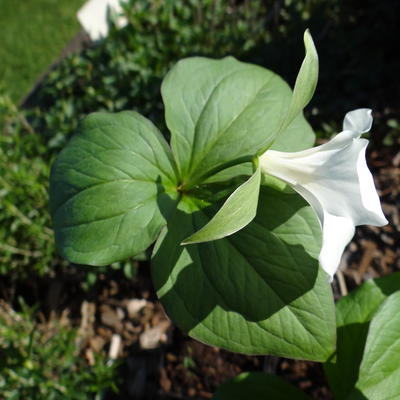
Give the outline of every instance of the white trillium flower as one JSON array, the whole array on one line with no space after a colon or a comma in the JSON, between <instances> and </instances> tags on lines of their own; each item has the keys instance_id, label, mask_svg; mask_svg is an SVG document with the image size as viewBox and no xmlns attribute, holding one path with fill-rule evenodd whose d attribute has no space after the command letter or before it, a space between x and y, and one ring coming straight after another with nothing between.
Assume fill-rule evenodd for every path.
<instances>
[{"instance_id":1,"label":"white trillium flower","mask_svg":"<svg viewBox=\"0 0 400 400\"><path fill-rule=\"evenodd\" d=\"M387 220L383 214L372 176L366 164L365 151L368 144L368 140L360 138L361 134L369 131L372 124L371 109L358 109L346 114L343 125L343 131L335 136L332 140L322 145L302 151L289 153L270 150L266 151L260 158L260 165L263 172L285 181L304 198L314 209L322 226L323 236L322 248L319 257L320 266L332 277L337 270L345 247L350 241L354 234L356 226L366 224L380 226L387 224Z\"/></svg>"}]
</instances>

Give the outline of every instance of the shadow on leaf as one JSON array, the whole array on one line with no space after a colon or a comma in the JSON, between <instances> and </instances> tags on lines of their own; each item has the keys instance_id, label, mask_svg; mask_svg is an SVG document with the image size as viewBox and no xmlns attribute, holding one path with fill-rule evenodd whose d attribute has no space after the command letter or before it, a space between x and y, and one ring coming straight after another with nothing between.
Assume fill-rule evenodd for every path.
<instances>
[{"instance_id":1,"label":"shadow on leaf","mask_svg":"<svg viewBox=\"0 0 400 400\"><path fill-rule=\"evenodd\" d=\"M205 320L216 309L223 310L225 316L256 323L266 320L314 288L318 272L318 259L319 244L303 217L310 211L301 197L293 193L283 193L263 186L261 193L257 216L248 226L231 236L215 241L193 245L181 246L181 241L207 223L212 216L213 209L208 208L191 212L183 198L174 215L170 216L167 228L156 245L152 262L152 270L153 280L160 299L172 319L184 330L190 331Z\"/></svg>"}]
</instances>

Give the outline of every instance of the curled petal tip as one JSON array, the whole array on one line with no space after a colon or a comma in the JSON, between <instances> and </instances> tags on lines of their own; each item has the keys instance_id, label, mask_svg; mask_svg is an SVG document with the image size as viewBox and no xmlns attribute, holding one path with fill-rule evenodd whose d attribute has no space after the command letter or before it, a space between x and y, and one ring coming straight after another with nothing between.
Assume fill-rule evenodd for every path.
<instances>
[{"instance_id":1,"label":"curled petal tip","mask_svg":"<svg viewBox=\"0 0 400 400\"><path fill-rule=\"evenodd\" d=\"M371 128L373 120L372 115L372 110L367 108L361 108L363 109L358 109L347 113L344 119L343 124L343 131L352 131L360 134L368 132Z\"/></svg>"}]
</instances>

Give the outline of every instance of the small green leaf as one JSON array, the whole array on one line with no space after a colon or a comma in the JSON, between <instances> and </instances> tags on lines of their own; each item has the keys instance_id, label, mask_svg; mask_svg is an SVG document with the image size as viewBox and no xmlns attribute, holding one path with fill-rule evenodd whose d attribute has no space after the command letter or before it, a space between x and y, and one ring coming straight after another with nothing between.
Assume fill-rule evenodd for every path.
<instances>
[{"instance_id":1,"label":"small green leaf","mask_svg":"<svg viewBox=\"0 0 400 400\"><path fill-rule=\"evenodd\" d=\"M245 176L249 177L253 174L254 170L253 163L251 162L245 162L247 163L238 164L228 168L224 169L216 174L212 175L202 182L205 184L225 182L230 180L241 176Z\"/></svg>"},{"instance_id":2,"label":"small green leaf","mask_svg":"<svg viewBox=\"0 0 400 400\"><path fill-rule=\"evenodd\" d=\"M195 233L184 240L181 244L190 244L203 242L220 239L236 232L243 228L253 220L256 215L260 185L261 172L258 165L256 170L252 176L232 193L212 219L203 227Z\"/></svg>"},{"instance_id":3,"label":"small green leaf","mask_svg":"<svg viewBox=\"0 0 400 400\"><path fill-rule=\"evenodd\" d=\"M391 275L373 280L369 280L348 295L340 299L336 305L337 323L337 333L338 337L336 354L332 355L332 361L324 364L324 370L331 388L337 398L345 398L350 393L358 378L360 365L364 353L365 343L369 330L371 320L378 309L388 296L395 292L400 290L400 271Z\"/></svg>"},{"instance_id":4,"label":"small green leaf","mask_svg":"<svg viewBox=\"0 0 400 400\"><path fill-rule=\"evenodd\" d=\"M400 312L400 290L391 295L385 300L372 319L369 329L364 352L363 358L361 363L355 391L350 395L350 399L377 399L381 400L400 399Z\"/></svg>"},{"instance_id":5,"label":"small green leaf","mask_svg":"<svg viewBox=\"0 0 400 400\"><path fill-rule=\"evenodd\" d=\"M213 208L201 208L196 200L184 196L162 235L156 243L152 260L152 276L159 298L172 320L183 330L203 342L237 352L252 354L267 354L323 361L332 353L335 345L335 326L334 307L331 289L326 275L318 266L318 256L321 244L321 228L313 210L297 193L277 190L261 186L257 215L251 223L237 233L219 240L186 246L179 245L183 239L206 224L214 213Z\"/></svg>"},{"instance_id":6,"label":"small green leaf","mask_svg":"<svg viewBox=\"0 0 400 400\"><path fill-rule=\"evenodd\" d=\"M215 393L212 399L215 400L241 400L245 399L258 400L287 400L291 399L298 400L310 400L311 398L292 385L277 376L258 372L245 372L231 379L220 386Z\"/></svg>"},{"instance_id":7,"label":"small green leaf","mask_svg":"<svg viewBox=\"0 0 400 400\"><path fill-rule=\"evenodd\" d=\"M304 109L311 99L314 93L318 79L318 55L309 30L307 29L304 34L305 56L296 80L294 89L288 112L280 131L285 130L299 113Z\"/></svg>"},{"instance_id":8,"label":"small green leaf","mask_svg":"<svg viewBox=\"0 0 400 400\"><path fill-rule=\"evenodd\" d=\"M145 250L157 237L161 228L166 224L166 217L176 201L176 175L170 149L157 128L148 120L134 112L124 112L117 114L97 113L89 115L83 122L79 130L58 157L52 168L50 186L50 201L57 246L64 257L75 263L95 265L106 265L135 255Z\"/></svg>"}]
</instances>

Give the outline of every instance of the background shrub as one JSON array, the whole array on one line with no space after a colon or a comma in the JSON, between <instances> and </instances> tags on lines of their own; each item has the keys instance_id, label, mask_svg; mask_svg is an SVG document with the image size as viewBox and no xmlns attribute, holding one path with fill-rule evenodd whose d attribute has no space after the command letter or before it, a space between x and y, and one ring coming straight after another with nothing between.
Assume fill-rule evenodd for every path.
<instances>
[{"instance_id":1,"label":"background shrub","mask_svg":"<svg viewBox=\"0 0 400 400\"><path fill-rule=\"evenodd\" d=\"M34 132L23 113L19 111L8 98L3 96L0 100L0 107L1 111L0 120L3 128L0 137L0 275L7 275L11 281L16 278L25 279L32 276L38 275L42 276L49 273L57 259L55 255L53 235L47 204L48 200L48 181L50 156L42 137Z\"/></svg>"},{"instance_id":2,"label":"background shrub","mask_svg":"<svg viewBox=\"0 0 400 400\"><path fill-rule=\"evenodd\" d=\"M64 136L74 131L80 118L91 112L100 110L115 111L126 109L134 109L147 116L164 130L163 109L160 93L160 86L162 79L172 65L181 58L196 55L219 57L229 54L245 59L247 54L259 43L264 43L268 34L265 30L267 14L263 1L258 0L248 1L238 4L230 0L206 0L201 2L194 0L134 0L125 5L125 13L129 22L127 26L120 30L111 25L110 34L104 41L80 54L71 56L50 73L36 99L39 105L35 118L35 126L41 132L51 137L50 147L60 147L64 142Z\"/></svg>"},{"instance_id":3,"label":"background shrub","mask_svg":"<svg viewBox=\"0 0 400 400\"><path fill-rule=\"evenodd\" d=\"M37 323L34 314L34 310L21 303L22 311L17 313L6 304L0 302L0 393L2 398L10 400L28 399L35 400L78 400L99 399L105 388L116 388L116 364L108 364L104 353L94 355L91 366L80 353L79 348L80 337L76 329L71 328L66 317L59 320L53 319L49 322Z\"/></svg>"},{"instance_id":4,"label":"background shrub","mask_svg":"<svg viewBox=\"0 0 400 400\"><path fill-rule=\"evenodd\" d=\"M36 99L40 106L36 111L35 126L41 132L51 137L50 146L57 147L64 143L64 137L74 131L80 118L91 112L99 110L117 111L125 109L134 109L150 118L165 132L160 86L163 77L172 65L181 58L195 55L217 57L232 55L242 60L259 64L278 72L293 86L303 55L302 36L305 29L310 28L317 46L320 58L320 80L314 100L306 112L320 135L328 137L338 128L345 113L351 109L368 106L377 111L379 117L393 118L400 94L400 85L393 83L393 78L400 67L400 60L392 47L392 39L399 34L400 3L396 0L386 0L381 2L352 0L286 0L282 1L270 0L206 0L201 2L194 0L130 0L124 8L129 24L121 30L111 24L110 34L105 40L80 54L72 56L59 65L48 77ZM382 130L374 139L378 143L382 142L384 134Z\"/></svg>"}]
</instances>

